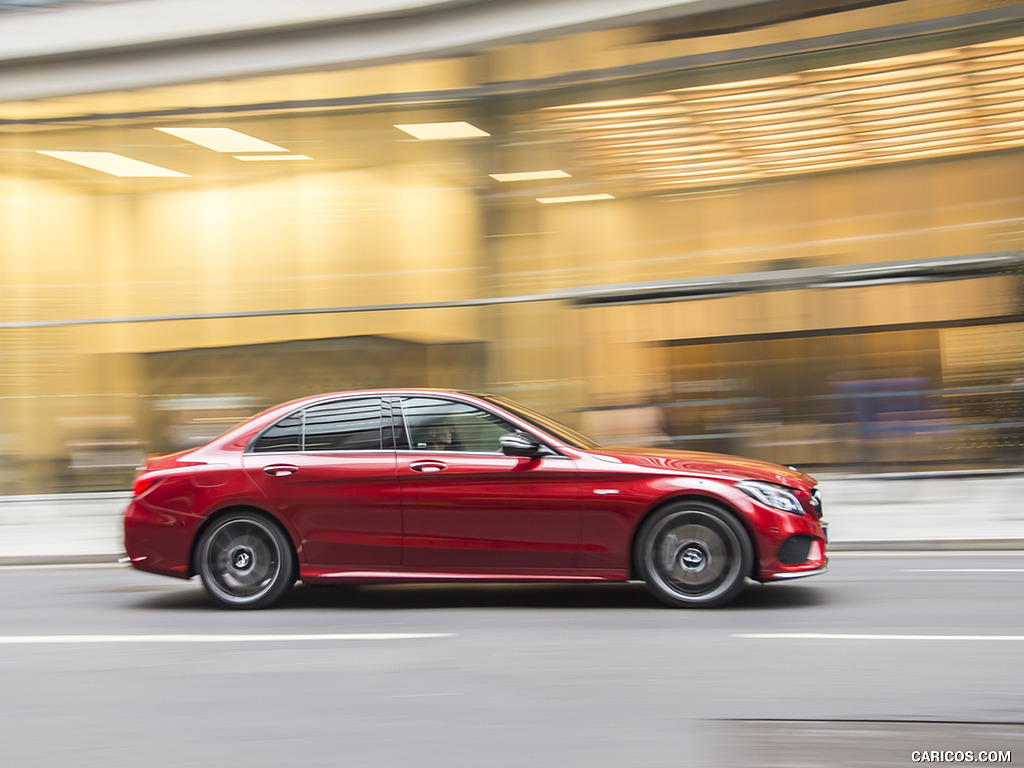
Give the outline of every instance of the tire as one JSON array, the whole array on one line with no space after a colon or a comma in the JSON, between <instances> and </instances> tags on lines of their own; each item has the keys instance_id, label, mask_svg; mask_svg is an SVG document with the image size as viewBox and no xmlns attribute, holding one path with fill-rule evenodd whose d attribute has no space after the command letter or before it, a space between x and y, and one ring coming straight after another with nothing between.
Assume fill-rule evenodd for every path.
<instances>
[{"instance_id":1,"label":"tire","mask_svg":"<svg viewBox=\"0 0 1024 768\"><path fill-rule=\"evenodd\" d=\"M214 599L224 606L236 609L257 609L269 607L283 597L295 582L295 558L290 542L279 526L260 513L240 511L216 519L203 533L196 551L196 568L207 591Z\"/></svg>"},{"instance_id":2,"label":"tire","mask_svg":"<svg viewBox=\"0 0 1024 768\"><path fill-rule=\"evenodd\" d=\"M673 504L652 514L643 524L637 536L634 555L641 576L654 596L672 607L718 607L733 601L744 589L746 576L750 573L754 555L749 536L737 520L718 506L697 500L689 500Z\"/></svg>"}]
</instances>

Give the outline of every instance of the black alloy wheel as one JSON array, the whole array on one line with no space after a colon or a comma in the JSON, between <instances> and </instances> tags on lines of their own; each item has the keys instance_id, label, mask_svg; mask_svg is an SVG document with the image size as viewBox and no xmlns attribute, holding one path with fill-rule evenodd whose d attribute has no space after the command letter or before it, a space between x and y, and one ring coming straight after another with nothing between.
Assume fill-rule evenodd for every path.
<instances>
[{"instance_id":1,"label":"black alloy wheel","mask_svg":"<svg viewBox=\"0 0 1024 768\"><path fill-rule=\"evenodd\" d=\"M211 596L224 606L239 609L255 609L268 607L282 598L295 582L295 559L290 542L277 524L259 513L242 511L229 514L214 521L203 534L196 552L196 565L204 586Z\"/></svg>"},{"instance_id":2,"label":"black alloy wheel","mask_svg":"<svg viewBox=\"0 0 1024 768\"><path fill-rule=\"evenodd\" d=\"M697 500L687 500L669 506L654 513L643 525L637 537L634 555L641 575L649 590L662 602L675 607L718 607L733 601L743 589L753 561L753 548L748 535L739 522L730 514L713 504Z\"/></svg>"}]
</instances>

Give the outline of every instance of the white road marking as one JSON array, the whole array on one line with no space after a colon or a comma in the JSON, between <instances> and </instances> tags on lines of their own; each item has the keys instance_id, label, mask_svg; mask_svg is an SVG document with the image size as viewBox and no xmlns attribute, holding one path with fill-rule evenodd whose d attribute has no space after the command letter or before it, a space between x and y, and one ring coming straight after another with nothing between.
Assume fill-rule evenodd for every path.
<instances>
[{"instance_id":1,"label":"white road marking","mask_svg":"<svg viewBox=\"0 0 1024 768\"><path fill-rule=\"evenodd\" d=\"M186 634L122 635L14 635L0 636L0 645L73 644L137 643L233 643L278 642L341 641L375 641L429 639L454 637L454 633L347 633L343 634Z\"/></svg>"},{"instance_id":2,"label":"white road marking","mask_svg":"<svg viewBox=\"0 0 1024 768\"><path fill-rule=\"evenodd\" d=\"M852 634L830 633L751 633L747 634L732 634L730 637L748 639L796 639L819 640L858 640L881 641L1004 641L1017 642L1024 641L1024 635L935 635L903 634Z\"/></svg>"},{"instance_id":3,"label":"white road marking","mask_svg":"<svg viewBox=\"0 0 1024 768\"><path fill-rule=\"evenodd\" d=\"M1024 573L1024 569L1000 568L971 568L951 569L904 569L899 572L908 573Z\"/></svg>"}]
</instances>

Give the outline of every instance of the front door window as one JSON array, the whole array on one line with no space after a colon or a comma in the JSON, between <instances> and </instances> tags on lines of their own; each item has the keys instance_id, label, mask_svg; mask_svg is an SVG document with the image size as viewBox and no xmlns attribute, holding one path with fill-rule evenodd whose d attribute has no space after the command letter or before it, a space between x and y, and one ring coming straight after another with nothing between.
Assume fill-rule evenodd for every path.
<instances>
[{"instance_id":1,"label":"front door window","mask_svg":"<svg viewBox=\"0 0 1024 768\"><path fill-rule=\"evenodd\" d=\"M433 451L491 453L501 453L500 437L519 428L495 414L466 403L427 397L411 397L403 400L402 406L412 448L417 451Z\"/></svg>"}]
</instances>

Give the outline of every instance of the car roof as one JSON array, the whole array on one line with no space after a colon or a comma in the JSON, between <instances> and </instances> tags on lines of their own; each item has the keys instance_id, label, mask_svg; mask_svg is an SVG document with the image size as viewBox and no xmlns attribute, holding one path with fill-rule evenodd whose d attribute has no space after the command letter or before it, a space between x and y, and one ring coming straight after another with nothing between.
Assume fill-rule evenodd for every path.
<instances>
[{"instance_id":1,"label":"car roof","mask_svg":"<svg viewBox=\"0 0 1024 768\"><path fill-rule=\"evenodd\" d=\"M281 406L294 405L339 397L364 396L406 395L451 395L464 396L476 398L487 397L486 394L464 390L441 388L419 387L403 387L399 388L380 388L345 390L309 395L279 404ZM274 410L280 406L273 406Z\"/></svg>"}]
</instances>

